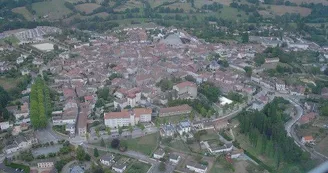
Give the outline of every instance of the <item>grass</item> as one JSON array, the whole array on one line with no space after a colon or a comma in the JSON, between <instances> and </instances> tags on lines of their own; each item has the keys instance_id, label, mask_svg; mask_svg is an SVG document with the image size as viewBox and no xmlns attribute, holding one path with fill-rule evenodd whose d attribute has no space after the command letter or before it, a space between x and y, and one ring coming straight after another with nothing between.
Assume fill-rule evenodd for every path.
<instances>
[{"instance_id":1,"label":"grass","mask_svg":"<svg viewBox=\"0 0 328 173\"><path fill-rule=\"evenodd\" d=\"M2 86L5 90L9 90L15 87L16 87L16 86L21 79L22 78L2 78L4 77L0 78L0 86Z\"/></svg>"},{"instance_id":2,"label":"grass","mask_svg":"<svg viewBox=\"0 0 328 173\"><path fill-rule=\"evenodd\" d=\"M328 152L327 148L328 144L328 137L324 137L326 138L322 139L319 143L318 142L314 148L317 150L315 151L321 152L319 153L326 155L324 156L328 156Z\"/></svg>"},{"instance_id":3,"label":"grass","mask_svg":"<svg viewBox=\"0 0 328 173\"><path fill-rule=\"evenodd\" d=\"M17 45L19 42L19 40L14 36L10 36L3 39L0 39L0 45L2 44L6 44L4 43L9 42L13 44L13 45Z\"/></svg>"},{"instance_id":4,"label":"grass","mask_svg":"<svg viewBox=\"0 0 328 173\"><path fill-rule=\"evenodd\" d=\"M132 166L125 172L127 173L131 173L140 172L145 173L149 171L147 170L149 170L151 166L147 164L142 162L137 161L135 162L134 162Z\"/></svg>"},{"instance_id":5,"label":"grass","mask_svg":"<svg viewBox=\"0 0 328 173\"><path fill-rule=\"evenodd\" d=\"M86 12L84 13L89 14L93 12L93 10L98 9L96 8L100 7L100 5L93 3L86 3L84 4L80 4L76 6L75 6L77 10L78 10L82 12Z\"/></svg>"},{"instance_id":6,"label":"grass","mask_svg":"<svg viewBox=\"0 0 328 173\"><path fill-rule=\"evenodd\" d=\"M222 166L221 165L216 163L216 165L215 163L211 169L210 169L209 173L229 173L232 171L222 168Z\"/></svg>"},{"instance_id":7,"label":"grass","mask_svg":"<svg viewBox=\"0 0 328 173\"><path fill-rule=\"evenodd\" d=\"M163 0L165 1L161 0L148 0L149 3L152 8L159 6L166 2L173 2L176 0Z\"/></svg>"},{"instance_id":8,"label":"grass","mask_svg":"<svg viewBox=\"0 0 328 173\"><path fill-rule=\"evenodd\" d=\"M12 12L17 13L23 15L26 20L33 20L33 15L24 7L18 7L13 9L12 8Z\"/></svg>"},{"instance_id":9,"label":"grass","mask_svg":"<svg viewBox=\"0 0 328 173\"><path fill-rule=\"evenodd\" d=\"M53 0L51 1L47 1L35 3L32 4L32 8L35 10L37 15L42 17L46 15L48 15L48 19L52 20L56 20L64 18L64 16L70 13L72 11L65 7L64 2L65 4L65 0Z\"/></svg>"},{"instance_id":10,"label":"grass","mask_svg":"<svg viewBox=\"0 0 328 173\"><path fill-rule=\"evenodd\" d=\"M174 140L170 142L168 146L169 146L177 150L180 150L186 152L190 152L189 148L185 145L187 144L184 144L182 140Z\"/></svg>"},{"instance_id":11,"label":"grass","mask_svg":"<svg viewBox=\"0 0 328 173\"><path fill-rule=\"evenodd\" d=\"M130 150L132 150L137 151L150 156L156 148L157 146L157 142L159 134L158 133L154 133L154 134L147 135L139 138L133 139L131 139L127 140L128 148Z\"/></svg>"},{"instance_id":12,"label":"grass","mask_svg":"<svg viewBox=\"0 0 328 173\"><path fill-rule=\"evenodd\" d=\"M114 11L123 11L128 8L130 9L135 8L137 8L142 9L143 3L142 3L139 1L133 0L129 0L128 2L114 9Z\"/></svg>"},{"instance_id":13,"label":"grass","mask_svg":"<svg viewBox=\"0 0 328 173\"><path fill-rule=\"evenodd\" d=\"M201 135L200 140L203 141L217 139L218 141L219 138L218 133L213 130L207 130L207 134L203 135Z\"/></svg>"},{"instance_id":14,"label":"grass","mask_svg":"<svg viewBox=\"0 0 328 173\"><path fill-rule=\"evenodd\" d=\"M179 123L179 122L188 118L188 115L180 115L178 116L174 116L164 117L158 118L160 124L161 124L170 123L168 122L175 124Z\"/></svg>"}]
</instances>

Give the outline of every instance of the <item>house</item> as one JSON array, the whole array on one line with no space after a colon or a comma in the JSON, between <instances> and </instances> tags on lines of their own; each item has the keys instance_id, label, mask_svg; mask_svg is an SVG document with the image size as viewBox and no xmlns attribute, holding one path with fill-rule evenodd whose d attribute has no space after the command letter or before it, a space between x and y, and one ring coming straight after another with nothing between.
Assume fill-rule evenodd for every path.
<instances>
[{"instance_id":1,"label":"house","mask_svg":"<svg viewBox=\"0 0 328 173\"><path fill-rule=\"evenodd\" d=\"M4 148L4 152L8 154L9 154L22 150L30 148L32 145L38 143L38 141L36 137L35 137L33 133L25 133L22 135L20 135L15 138L12 144L8 145Z\"/></svg>"},{"instance_id":2,"label":"house","mask_svg":"<svg viewBox=\"0 0 328 173\"><path fill-rule=\"evenodd\" d=\"M40 168L50 168L54 167L54 161L52 160L44 160L37 162L37 167Z\"/></svg>"},{"instance_id":3,"label":"house","mask_svg":"<svg viewBox=\"0 0 328 173\"><path fill-rule=\"evenodd\" d=\"M183 135L183 133L187 133L191 131L191 125L189 121L184 121L180 122L177 126L177 130L180 135Z\"/></svg>"},{"instance_id":4,"label":"house","mask_svg":"<svg viewBox=\"0 0 328 173\"><path fill-rule=\"evenodd\" d=\"M79 137L80 136L84 136L82 137L86 136L87 132L87 114L83 112L84 113L80 113L80 115L78 117L78 122L77 127Z\"/></svg>"},{"instance_id":5,"label":"house","mask_svg":"<svg viewBox=\"0 0 328 173\"><path fill-rule=\"evenodd\" d=\"M179 155L171 153L169 156L169 161L173 163L174 164L178 164L178 162L179 162L181 157Z\"/></svg>"},{"instance_id":6,"label":"house","mask_svg":"<svg viewBox=\"0 0 328 173\"><path fill-rule=\"evenodd\" d=\"M308 123L316 117L316 114L314 112L310 112L310 113L304 115L299 119L298 123L302 125L303 124L304 124Z\"/></svg>"},{"instance_id":7,"label":"house","mask_svg":"<svg viewBox=\"0 0 328 173\"><path fill-rule=\"evenodd\" d=\"M218 144L207 141L201 141L200 143L204 145L210 153L215 154L220 153L224 153L232 151L233 147L234 146L230 143L225 144L221 146Z\"/></svg>"},{"instance_id":8,"label":"house","mask_svg":"<svg viewBox=\"0 0 328 173\"><path fill-rule=\"evenodd\" d=\"M282 81L277 81L275 85L275 89L278 91L285 91L286 89L285 83Z\"/></svg>"},{"instance_id":9,"label":"house","mask_svg":"<svg viewBox=\"0 0 328 173\"><path fill-rule=\"evenodd\" d=\"M212 120L204 120L202 121L196 121L192 123L192 127L197 131L203 130L214 129L214 124Z\"/></svg>"},{"instance_id":10,"label":"house","mask_svg":"<svg viewBox=\"0 0 328 173\"><path fill-rule=\"evenodd\" d=\"M18 151L20 150L18 149L20 149L16 143L12 143L14 144L6 145L4 149L4 153L9 154L14 153Z\"/></svg>"},{"instance_id":11,"label":"house","mask_svg":"<svg viewBox=\"0 0 328 173\"><path fill-rule=\"evenodd\" d=\"M119 173L123 173L125 170L127 166L127 164L125 163L116 163L112 166L112 170L113 170Z\"/></svg>"},{"instance_id":12,"label":"house","mask_svg":"<svg viewBox=\"0 0 328 173\"><path fill-rule=\"evenodd\" d=\"M251 107L251 109L260 111L261 110L264 108L265 104L262 102L258 101L254 101Z\"/></svg>"},{"instance_id":13,"label":"house","mask_svg":"<svg viewBox=\"0 0 328 173\"><path fill-rule=\"evenodd\" d=\"M174 136L175 130L174 126L170 124L166 125L164 125L164 126L160 128L160 135L163 137L170 137Z\"/></svg>"},{"instance_id":14,"label":"house","mask_svg":"<svg viewBox=\"0 0 328 173\"><path fill-rule=\"evenodd\" d=\"M187 169L188 169L194 172L199 173L206 173L207 169L207 167L208 166L204 165L191 161L189 161L186 165Z\"/></svg>"},{"instance_id":15,"label":"house","mask_svg":"<svg viewBox=\"0 0 328 173\"><path fill-rule=\"evenodd\" d=\"M164 157L165 155L165 151L161 148L160 148L154 152L153 157L156 159L160 159Z\"/></svg>"},{"instance_id":16,"label":"house","mask_svg":"<svg viewBox=\"0 0 328 173\"><path fill-rule=\"evenodd\" d=\"M243 153L244 155L244 150L242 149L236 149L238 150L233 150L230 155L232 159L233 159L240 157Z\"/></svg>"},{"instance_id":17,"label":"house","mask_svg":"<svg viewBox=\"0 0 328 173\"><path fill-rule=\"evenodd\" d=\"M164 108L160 108L159 113L159 117L174 116L178 115L182 115L191 113L192 109L189 105L185 104L183 105L177 106Z\"/></svg>"},{"instance_id":18,"label":"house","mask_svg":"<svg viewBox=\"0 0 328 173\"><path fill-rule=\"evenodd\" d=\"M119 127L132 125L133 126L139 123L140 122L150 122L151 120L152 109L146 108L137 108L135 109L129 110L125 109L120 112L115 112L105 113L104 116L105 125L111 128L115 128Z\"/></svg>"},{"instance_id":19,"label":"house","mask_svg":"<svg viewBox=\"0 0 328 173\"><path fill-rule=\"evenodd\" d=\"M68 131L70 135L75 135L75 129L76 131L75 124L66 124L65 126L65 130L67 133Z\"/></svg>"},{"instance_id":20,"label":"house","mask_svg":"<svg viewBox=\"0 0 328 173\"><path fill-rule=\"evenodd\" d=\"M195 83L187 81L180 83L173 86L173 90L176 90L177 92L177 98L180 99L195 99L197 96L197 85Z\"/></svg>"},{"instance_id":21,"label":"house","mask_svg":"<svg viewBox=\"0 0 328 173\"><path fill-rule=\"evenodd\" d=\"M265 61L265 63L278 63L279 62L279 58L266 58Z\"/></svg>"},{"instance_id":22,"label":"house","mask_svg":"<svg viewBox=\"0 0 328 173\"><path fill-rule=\"evenodd\" d=\"M304 138L303 136L301 140L303 144L309 143L313 143L314 141L313 137L311 136L304 136Z\"/></svg>"},{"instance_id":23,"label":"house","mask_svg":"<svg viewBox=\"0 0 328 173\"><path fill-rule=\"evenodd\" d=\"M212 70L216 70L220 68L220 65L216 62L218 61L212 60L209 66L210 69Z\"/></svg>"},{"instance_id":24,"label":"house","mask_svg":"<svg viewBox=\"0 0 328 173\"><path fill-rule=\"evenodd\" d=\"M22 76L23 74L23 76L26 75L27 75L31 72L26 68L24 68L20 70Z\"/></svg>"},{"instance_id":25,"label":"house","mask_svg":"<svg viewBox=\"0 0 328 173\"><path fill-rule=\"evenodd\" d=\"M114 163L115 163L114 159L114 155L112 153L111 155L109 154L105 155L103 155L100 159L100 161L103 165L110 166Z\"/></svg>"},{"instance_id":26,"label":"house","mask_svg":"<svg viewBox=\"0 0 328 173\"><path fill-rule=\"evenodd\" d=\"M0 130L5 130L9 128L10 126L9 121L3 121L5 122L0 122Z\"/></svg>"}]
</instances>

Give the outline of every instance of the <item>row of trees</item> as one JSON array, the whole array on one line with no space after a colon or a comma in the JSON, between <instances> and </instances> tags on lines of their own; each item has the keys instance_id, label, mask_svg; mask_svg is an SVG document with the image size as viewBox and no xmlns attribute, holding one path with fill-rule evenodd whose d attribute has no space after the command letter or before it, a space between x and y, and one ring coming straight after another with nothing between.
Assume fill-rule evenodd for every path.
<instances>
[{"instance_id":1,"label":"row of trees","mask_svg":"<svg viewBox=\"0 0 328 173\"><path fill-rule=\"evenodd\" d=\"M30 104L31 102L30 109L30 114L31 122L34 128L45 128L47 125L47 116L50 116L52 111L51 101L50 97L50 93L49 89L45 83L41 78L37 78L32 86L30 96Z\"/></svg>"},{"instance_id":2,"label":"row of trees","mask_svg":"<svg viewBox=\"0 0 328 173\"><path fill-rule=\"evenodd\" d=\"M304 152L296 145L291 137L288 137L284 127L285 120L283 112L285 108L287 101L281 98L276 98L273 102L265 106L265 107L261 112L257 111L243 111L239 117L240 125L240 132L246 134L249 138L250 143L255 147L258 153L265 154L266 156L275 160L277 170L284 162L286 163L298 165L302 169L310 169L311 167L310 157L309 153Z\"/></svg>"}]
</instances>

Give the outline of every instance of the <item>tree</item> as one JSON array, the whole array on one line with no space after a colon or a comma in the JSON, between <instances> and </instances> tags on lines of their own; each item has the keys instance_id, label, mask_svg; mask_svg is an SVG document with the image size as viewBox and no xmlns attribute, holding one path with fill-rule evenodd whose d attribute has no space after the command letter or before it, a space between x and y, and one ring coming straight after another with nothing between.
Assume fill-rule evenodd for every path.
<instances>
[{"instance_id":1,"label":"tree","mask_svg":"<svg viewBox=\"0 0 328 173\"><path fill-rule=\"evenodd\" d=\"M59 48L57 44L54 44L53 47L54 50L57 51L59 50Z\"/></svg>"},{"instance_id":2,"label":"tree","mask_svg":"<svg viewBox=\"0 0 328 173\"><path fill-rule=\"evenodd\" d=\"M120 141L120 140L116 138L112 140L111 143L111 147L115 149L119 147Z\"/></svg>"},{"instance_id":3,"label":"tree","mask_svg":"<svg viewBox=\"0 0 328 173\"><path fill-rule=\"evenodd\" d=\"M111 135L111 128L110 127L106 127L107 134L110 135Z\"/></svg>"},{"instance_id":4,"label":"tree","mask_svg":"<svg viewBox=\"0 0 328 173\"><path fill-rule=\"evenodd\" d=\"M118 127L118 131L120 135L124 132L123 131L122 127Z\"/></svg>"},{"instance_id":5,"label":"tree","mask_svg":"<svg viewBox=\"0 0 328 173\"><path fill-rule=\"evenodd\" d=\"M103 147L105 147L105 142L103 138L101 138L101 143L99 144Z\"/></svg>"},{"instance_id":6,"label":"tree","mask_svg":"<svg viewBox=\"0 0 328 173\"><path fill-rule=\"evenodd\" d=\"M126 151L128 147L128 146L127 142L123 140L124 141L120 141L119 148L120 151Z\"/></svg>"},{"instance_id":7,"label":"tree","mask_svg":"<svg viewBox=\"0 0 328 173\"><path fill-rule=\"evenodd\" d=\"M252 75L252 68L248 66L246 66L245 68L244 66L245 73L246 71L246 76L249 77L253 76Z\"/></svg>"},{"instance_id":8,"label":"tree","mask_svg":"<svg viewBox=\"0 0 328 173\"><path fill-rule=\"evenodd\" d=\"M242 34L242 43L248 43L249 41L249 36L248 32L246 32Z\"/></svg>"},{"instance_id":9,"label":"tree","mask_svg":"<svg viewBox=\"0 0 328 173\"><path fill-rule=\"evenodd\" d=\"M162 172L166 171L166 166L164 162L160 162L158 169L158 170Z\"/></svg>"},{"instance_id":10,"label":"tree","mask_svg":"<svg viewBox=\"0 0 328 173\"><path fill-rule=\"evenodd\" d=\"M83 150L82 146L79 145L77 149L76 150L76 156L77 160L81 161L85 160L85 158L86 154L84 148Z\"/></svg>"},{"instance_id":11,"label":"tree","mask_svg":"<svg viewBox=\"0 0 328 173\"><path fill-rule=\"evenodd\" d=\"M94 157L99 157L99 153L97 148L94 148Z\"/></svg>"},{"instance_id":12,"label":"tree","mask_svg":"<svg viewBox=\"0 0 328 173\"><path fill-rule=\"evenodd\" d=\"M129 128L129 130L132 134L133 130L133 128L130 123Z\"/></svg>"}]
</instances>

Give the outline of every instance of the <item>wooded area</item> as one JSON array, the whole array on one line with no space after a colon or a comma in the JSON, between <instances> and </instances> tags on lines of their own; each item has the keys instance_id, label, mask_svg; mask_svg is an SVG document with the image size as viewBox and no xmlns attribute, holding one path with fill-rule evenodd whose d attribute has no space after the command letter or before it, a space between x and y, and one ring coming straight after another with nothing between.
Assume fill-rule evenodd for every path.
<instances>
[{"instance_id":1,"label":"wooded area","mask_svg":"<svg viewBox=\"0 0 328 173\"><path fill-rule=\"evenodd\" d=\"M47 116L50 116L52 111L51 101L50 97L50 93L49 89L41 78L37 78L35 82L32 86L30 96L30 114L31 122L34 128L38 129L39 128L45 128L47 125Z\"/></svg>"},{"instance_id":2,"label":"wooded area","mask_svg":"<svg viewBox=\"0 0 328 173\"><path fill-rule=\"evenodd\" d=\"M296 145L291 137L288 137L284 127L285 120L283 112L288 101L281 98L276 98L261 111L243 111L239 117L240 127L240 132L248 136L250 142L256 149L260 153L267 156L275 161L275 168L278 169L282 167L286 164L295 165L301 172L309 170L306 169L312 168L313 161L310 158L310 154L302 151L301 148Z\"/></svg>"}]
</instances>

